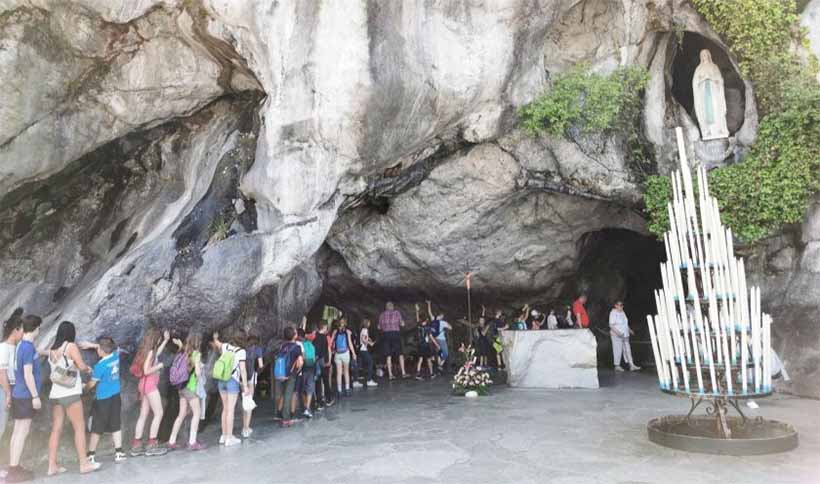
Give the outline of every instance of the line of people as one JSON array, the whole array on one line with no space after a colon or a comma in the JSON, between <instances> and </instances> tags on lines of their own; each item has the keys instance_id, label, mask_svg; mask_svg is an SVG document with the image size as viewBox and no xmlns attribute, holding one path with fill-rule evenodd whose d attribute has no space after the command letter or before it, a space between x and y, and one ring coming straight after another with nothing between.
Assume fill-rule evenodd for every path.
<instances>
[{"instance_id":1,"label":"line of people","mask_svg":"<svg viewBox=\"0 0 820 484\"><path fill-rule=\"evenodd\" d=\"M285 428L332 405L340 398L352 395L353 388L376 387L376 368L372 350L377 345L366 318L355 335L344 318L320 321L307 330L307 317L297 326L283 328L284 342L274 351L267 353L256 338L237 328L224 335L213 331L205 341L198 331L178 336L149 324L145 330L127 371L136 379L140 406L129 451L123 449L121 379L120 367L122 352L112 338L104 335L93 342L76 342L76 328L69 320L60 323L49 351L38 351L35 344L42 320L36 315L22 316L22 310L16 310L3 326L3 341L0 345L0 384L2 388L2 435L6 420L5 409L10 409L14 424L6 482L23 482L33 478L33 473L19 465L34 416L43 408L41 393L44 380L39 357L48 357L51 385L49 395L52 411L52 431L49 439L48 476L67 472L58 462L57 452L66 418L71 424L81 474L101 468L96 451L102 435L111 434L115 462L125 461L128 457L159 456L183 448L195 452L207 446L198 440L199 424L208 405L208 385L215 383L222 409L219 445L234 446L242 441L234 435L235 408L241 404L242 438L250 437L255 392L260 372L269 365L276 419ZM424 316L416 305L417 362L416 377L420 379L424 363L431 379L443 368L449 355L446 332L452 328L441 313L434 319L430 301ZM379 318L388 379L393 380L393 361L397 360L403 378L409 377L404 368L404 352L400 332L405 320L390 302ZM179 408L166 443L159 443L160 426L165 412L160 382L166 382L179 396ZM95 392L90 415L90 436L87 441L82 395L85 390ZM190 419L187 446L176 443L185 421ZM82 350L97 352L97 362L91 367L83 358Z\"/></svg>"}]
</instances>

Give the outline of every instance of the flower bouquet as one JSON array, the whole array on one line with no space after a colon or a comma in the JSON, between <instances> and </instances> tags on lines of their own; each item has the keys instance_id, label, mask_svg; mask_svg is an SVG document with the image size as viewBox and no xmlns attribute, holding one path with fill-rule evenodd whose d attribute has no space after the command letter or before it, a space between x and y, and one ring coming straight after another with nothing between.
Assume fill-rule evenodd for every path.
<instances>
[{"instance_id":1,"label":"flower bouquet","mask_svg":"<svg viewBox=\"0 0 820 484\"><path fill-rule=\"evenodd\" d=\"M453 379L452 386L454 393L458 395L464 395L469 392L473 391L482 396L489 394L488 388L492 383L489 373L475 364L475 351L471 346L459 348L464 352L466 358L465 362L455 375Z\"/></svg>"}]
</instances>

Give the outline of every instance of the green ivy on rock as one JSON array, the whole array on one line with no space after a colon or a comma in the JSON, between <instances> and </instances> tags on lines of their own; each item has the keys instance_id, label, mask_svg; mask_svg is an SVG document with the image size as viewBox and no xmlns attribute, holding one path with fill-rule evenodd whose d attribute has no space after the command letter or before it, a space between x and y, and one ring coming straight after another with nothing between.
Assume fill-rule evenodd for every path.
<instances>
[{"instance_id":1,"label":"green ivy on rock","mask_svg":"<svg viewBox=\"0 0 820 484\"><path fill-rule=\"evenodd\" d=\"M583 133L597 133L609 131L621 131L627 133L633 128L642 106L642 92L648 81L648 72L641 66L620 67L609 75L594 72L586 65L579 65L555 77L550 89L520 111L520 119L523 127L534 136L546 131L552 135L568 137L570 129L576 129Z\"/></svg>"}]
</instances>

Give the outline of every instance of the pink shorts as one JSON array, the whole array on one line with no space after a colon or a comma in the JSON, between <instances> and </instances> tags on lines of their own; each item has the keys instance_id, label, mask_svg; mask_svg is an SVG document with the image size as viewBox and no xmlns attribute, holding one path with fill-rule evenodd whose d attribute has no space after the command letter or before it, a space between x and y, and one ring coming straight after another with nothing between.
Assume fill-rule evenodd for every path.
<instances>
[{"instance_id":1,"label":"pink shorts","mask_svg":"<svg viewBox=\"0 0 820 484\"><path fill-rule=\"evenodd\" d=\"M150 375L144 376L139 380L138 389L140 397L147 395L153 392L158 390L158 386L160 378L160 373L154 373Z\"/></svg>"}]
</instances>

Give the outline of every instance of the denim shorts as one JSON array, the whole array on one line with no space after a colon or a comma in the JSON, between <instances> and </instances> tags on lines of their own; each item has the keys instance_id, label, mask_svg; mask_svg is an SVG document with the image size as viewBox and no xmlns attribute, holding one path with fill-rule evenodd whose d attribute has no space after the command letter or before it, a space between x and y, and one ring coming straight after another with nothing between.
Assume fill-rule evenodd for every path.
<instances>
[{"instance_id":1,"label":"denim shorts","mask_svg":"<svg viewBox=\"0 0 820 484\"><path fill-rule=\"evenodd\" d=\"M440 355L443 360L445 360L448 358L449 354L448 348L446 340L438 339L437 340L438 344L439 342L440 350Z\"/></svg>"},{"instance_id":2,"label":"denim shorts","mask_svg":"<svg viewBox=\"0 0 820 484\"><path fill-rule=\"evenodd\" d=\"M234 379L232 378L227 381L218 381L218 389L220 393L236 394L240 393L240 384Z\"/></svg>"},{"instance_id":3,"label":"denim shorts","mask_svg":"<svg viewBox=\"0 0 820 484\"><path fill-rule=\"evenodd\" d=\"M315 393L315 382L316 378L315 367L311 368L305 367L302 371L303 382L302 391L305 395L313 396Z\"/></svg>"}]
</instances>

